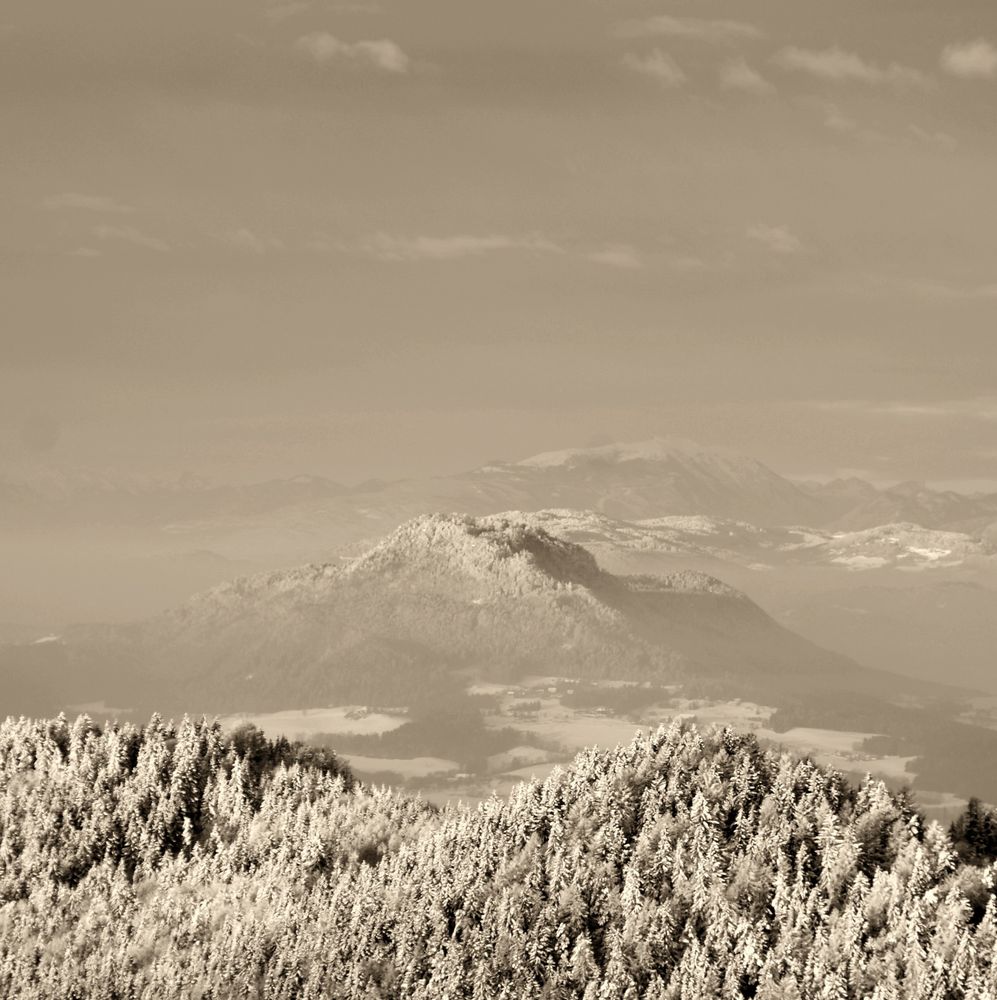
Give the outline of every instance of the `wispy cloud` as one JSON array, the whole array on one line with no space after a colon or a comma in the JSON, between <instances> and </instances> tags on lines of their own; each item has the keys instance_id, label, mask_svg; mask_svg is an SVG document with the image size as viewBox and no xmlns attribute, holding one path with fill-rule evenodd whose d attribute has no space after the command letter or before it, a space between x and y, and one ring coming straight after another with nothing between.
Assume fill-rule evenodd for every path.
<instances>
[{"instance_id":1,"label":"wispy cloud","mask_svg":"<svg viewBox=\"0 0 997 1000\"><path fill-rule=\"evenodd\" d=\"M99 225L94 228L93 233L99 239L104 240L125 242L142 248L162 252L169 252L171 248L169 244L163 240L146 234L133 227L118 227L106 225Z\"/></svg>"},{"instance_id":2,"label":"wispy cloud","mask_svg":"<svg viewBox=\"0 0 997 1000\"><path fill-rule=\"evenodd\" d=\"M667 88L679 88L688 80L686 74L672 57L660 49L656 48L646 55L639 55L632 53L627 53L622 60L624 66L631 71L652 79Z\"/></svg>"},{"instance_id":3,"label":"wispy cloud","mask_svg":"<svg viewBox=\"0 0 997 1000\"><path fill-rule=\"evenodd\" d=\"M811 404L815 408L829 411L865 413L892 416L900 418L963 419L977 420L989 422L997 420L997 398L989 397L928 401L916 401L894 400L881 401L858 399L847 399L828 401L817 401Z\"/></svg>"},{"instance_id":4,"label":"wispy cloud","mask_svg":"<svg viewBox=\"0 0 997 1000\"><path fill-rule=\"evenodd\" d=\"M245 253L261 255L271 251L283 251L285 247L282 241L271 238L264 238L247 228L241 229L223 234L219 238L223 243L232 249Z\"/></svg>"},{"instance_id":5,"label":"wispy cloud","mask_svg":"<svg viewBox=\"0 0 997 1000\"><path fill-rule=\"evenodd\" d=\"M909 282L908 287L916 294L927 299L941 302L970 301L992 301L997 300L997 282L972 285L956 285L946 282L927 279Z\"/></svg>"},{"instance_id":6,"label":"wispy cloud","mask_svg":"<svg viewBox=\"0 0 997 1000\"><path fill-rule=\"evenodd\" d=\"M784 225L776 226L761 224L757 224L748 228L746 235L749 239L760 244L773 253L784 255L791 255L799 253L804 249L801 240Z\"/></svg>"},{"instance_id":7,"label":"wispy cloud","mask_svg":"<svg viewBox=\"0 0 997 1000\"><path fill-rule=\"evenodd\" d=\"M625 38L654 37L658 36L690 40L719 45L729 45L740 41L760 39L764 36L762 31L754 25L736 20L722 20L666 15L659 15L648 18L623 21L616 29L617 36Z\"/></svg>"},{"instance_id":8,"label":"wispy cloud","mask_svg":"<svg viewBox=\"0 0 997 1000\"><path fill-rule=\"evenodd\" d=\"M973 41L950 44L945 47L940 58L941 68L947 73L964 78L977 78L992 79L997 78L997 47L984 38L980 38Z\"/></svg>"},{"instance_id":9,"label":"wispy cloud","mask_svg":"<svg viewBox=\"0 0 997 1000\"><path fill-rule=\"evenodd\" d=\"M326 32L313 32L298 39L295 46L320 64L342 63L360 66L364 65L389 74L406 74L411 68L411 60L398 44L389 39L363 40L351 43L345 42Z\"/></svg>"},{"instance_id":10,"label":"wispy cloud","mask_svg":"<svg viewBox=\"0 0 997 1000\"><path fill-rule=\"evenodd\" d=\"M351 253L359 253L386 262L423 261L455 261L499 253L521 253L559 255L578 260L585 260L613 268L628 270L641 269L645 264L639 249L629 244L612 243L594 248L557 242L537 233L515 235L495 233L487 234L459 234L443 236L409 236L379 232L351 246L345 244L331 245L324 241L316 248L321 250L336 249Z\"/></svg>"},{"instance_id":11,"label":"wispy cloud","mask_svg":"<svg viewBox=\"0 0 997 1000\"><path fill-rule=\"evenodd\" d=\"M720 70L720 83L723 88L736 90L762 97L775 91L775 87L758 72L750 66L744 58L740 57L724 64Z\"/></svg>"},{"instance_id":12,"label":"wispy cloud","mask_svg":"<svg viewBox=\"0 0 997 1000\"><path fill-rule=\"evenodd\" d=\"M312 5L308 0L288 0L288 2L275 2L268 5L264 13L265 17L272 22L278 23L293 17L310 9Z\"/></svg>"},{"instance_id":13,"label":"wispy cloud","mask_svg":"<svg viewBox=\"0 0 997 1000\"><path fill-rule=\"evenodd\" d=\"M639 253L634 247L627 244L613 244L587 254L587 258L594 262L621 269L639 269L644 265Z\"/></svg>"},{"instance_id":14,"label":"wispy cloud","mask_svg":"<svg viewBox=\"0 0 997 1000\"><path fill-rule=\"evenodd\" d=\"M94 258L102 256L101 251L91 247L85 246L81 246L74 250L69 252L69 255L82 258Z\"/></svg>"},{"instance_id":15,"label":"wispy cloud","mask_svg":"<svg viewBox=\"0 0 997 1000\"><path fill-rule=\"evenodd\" d=\"M792 46L782 49L774 58L774 62L784 70L801 72L822 80L835 83L859 82L868 85L888 85L899 89L926 88L930 86L930 78L920 71L894 62L885 67L866 61L857 54L835 47L822 50L811 50Z\"/></svg>"},{"instance_id":16,"label":"wispy cloud","mask_svg":"<svg viewBox=\"0 0 997 1000\"><path fill-rule=\"evenodd\" d=\"M517 236L495 234L483 235L419 236L411 237L378 233L364 241L362 248L366 254L387 261L448 260L481 256L485 254L502 251L519 250L538 252L564 252L560 246L536 234Z\"/></svg>"},{"instance_id":17,"label":"wispy cloud","mask_svg":"<svg viewBox=\"0 0 997 1000\"><path fill-rule=\"evenodd\" d=\"M318 5L312 0L271 0L264 12L264 16L272 22L278 23L305 12L313 9ZM367 15L381 13L382 9L378 3L370 2L325 2L321 4L323 12L342 15Z\"/></svg>"},{"instance_id":18,"label":"wispy cloud","mask_svg":"<svg viewBox=\"0 0 997 1000\"><path fill-rule=\"evenodd\" d=\"M919 142L925 145L948 152L953 152L958 146L958 141L951 135L942 131L930 132L915 124L911 124L908 128L909 134Z\"/></svg>"},{"instance_id":19,"label":"wispy cloud","mask_svg":"<svg viewBox=\"0 0 997 1000\"><path fill-rule=\"evenodd\" d=\"M832 102L821 102L820 107L824 114L824 125L833 131L844 133L853 133L859 130L858 122L843 112L838 105Z\"/></svg>"},{"instance_id":20,"label":"wispy cloud","mask_svg":"<svg viewBox=\"0 0 997 1000\"><path fill-rule=\"evenodd\" d=\"M47 210L53 211L66 209L119 214L131 213L135 210L131 206L122 203L108 196L98 195L91 195L74 192L66 192L46 197L42 201L42 206Z\"/></svg>"},{"instance_id":21,"label":"wispy cloud","mask_svg":"<svg viewBox=\"0 0 997 1000\"><path fill-rule=\"evenodd\" d=\"M931 131L911 122L904 131L885 131L863 124L844 111L837 103L813 97L802 97L797 102L799 106L814 110L822 117L823 125L832 131L875 146L891 145L898 148L904 146L909 148L914 144L950 153L958 148L958 139L943 131Z\"/></svg>"}]
</instances>

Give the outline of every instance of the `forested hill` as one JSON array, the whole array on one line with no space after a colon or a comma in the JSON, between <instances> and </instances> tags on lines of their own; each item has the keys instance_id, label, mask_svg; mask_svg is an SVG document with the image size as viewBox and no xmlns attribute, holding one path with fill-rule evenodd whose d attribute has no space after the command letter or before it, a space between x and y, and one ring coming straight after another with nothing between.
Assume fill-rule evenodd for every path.
<instances>
[{"instance_id":1,"label":"forested hill","mask_svg":"<svg viewBox=\"0 0 997 1000\"><path fill-rule=\"evenodd\" d=\"M414 519L349 564L312 565L241 579L199 595L156 618L120 626L78 626L42 644L0 646L0 714L51 715L68 706L105 702L141 712L202 713L266 712L334 704L410 705L430 692L441 699L467 687L469 677L504 683L531 674L692 684L701 691L783 705L803 694L812 702L828 692L895 697L899 678L865 669L782 628L744 595L702 572L676 572L661 577L617 576L601 570L587 549L554 537L522 515L483 518L437 514Z\"/></svg>"},{"instance_id":2,"label":"forested hill","mask_svg":"<svg viewBox=\"0 0 997 1000\"><path fill-rule=\"evenodd\" d=\"M418 800L355 784L334 756L266 740L251 728L229 735L206 722L98 729L85 718L73 722L8 720L0 730L0 995L21 998L419 997L595 998L992 998L997 995L994 816L976 810L959 844L876 781L855 789L811 763L761 750L752 736L671 727L609 752L585 752L568 768L477 808L436 810Z\"/></svg>"}]
</instances>

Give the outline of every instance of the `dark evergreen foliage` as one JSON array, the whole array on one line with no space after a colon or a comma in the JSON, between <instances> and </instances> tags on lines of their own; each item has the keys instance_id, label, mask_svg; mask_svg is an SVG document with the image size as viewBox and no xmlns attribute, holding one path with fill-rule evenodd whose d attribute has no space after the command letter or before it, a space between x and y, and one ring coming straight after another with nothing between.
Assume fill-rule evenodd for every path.
<instances>
[{"instance_id":1,"label":"dark evergreen foliage","mask_svg":"<svg viewBox=\"0 0 997 1000\"><path fill-rule=\"evenodd\" d=\"M997 810L986 806L977 798L971 798L964 813L951 825L950 834L961 856L974 863L989 863L997 860Z\"/></svg>"}]
</instances>

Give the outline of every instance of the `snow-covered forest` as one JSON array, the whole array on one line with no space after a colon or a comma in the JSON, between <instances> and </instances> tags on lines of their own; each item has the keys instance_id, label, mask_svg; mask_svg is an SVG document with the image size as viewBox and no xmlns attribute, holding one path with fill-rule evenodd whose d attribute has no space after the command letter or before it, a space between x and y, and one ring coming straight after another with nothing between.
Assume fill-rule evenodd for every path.
<instances>
[{"instance_id":1,"label":"snow-covered forest","mask_svg":"<svg viewBox=\"0 0 997 1000\"><path fill-rule=\"evenodd\" d=\"M859 789L808 761L761 749L754 737L673 725L611 751L589 751L542 783L523 784L510 799L436 809L420 800L358 783L332 752L267 739L250 727L227 734L213 721L98 728L88 718L6 721L0 732L0 995L23 998L422 997L609 998L992 998L997 995L997 819L975 802L949 832L922 819L912 798L869 779Z\"/></svg>"}]
</instances>

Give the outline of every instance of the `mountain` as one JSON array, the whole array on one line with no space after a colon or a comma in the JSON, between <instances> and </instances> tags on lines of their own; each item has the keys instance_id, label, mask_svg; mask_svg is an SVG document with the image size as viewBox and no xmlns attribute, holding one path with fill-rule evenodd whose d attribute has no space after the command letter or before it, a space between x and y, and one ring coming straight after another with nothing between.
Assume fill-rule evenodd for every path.
<instances>
[{"instance_id":1,"label":"mountain","mask_svg":"<svg viewBox=\"0 0 997 1000\"><path fill-rule=\"evenodd\" d=\"M154 480L115 481L102 476L45 474L24 483L0 476L0 513L6 523L40 526L75 524L142 527L182 535L239 533L286 528L291 532L314 529L316 520L324 520L329 543L355 542L432 510L458 509L479 515L517 509L567 508L592 510L626 520L693 515L744 521L767 527L801 525L839 530L858 530L893 523L913 523L930 528L978 533L997 521L997 494L969 495L933 490L919 483L902 483L882 490L856 477L823 483L792 481L752 458L675 439L657 438L642 442L550 451L512 462L497 461L454 475L388 481L373 479L351 488L319 476L305 475L244 485L217 485L189 476L173 482Z\"/></svg>"},{"instance_id":2,"label":"mountain","mask_svg":"<svg viewBox=\"0 0 997 1000\"><path fill-rule=\"evenodd\" d=\"M924 527L980 534L997 521L997 494L962 494L951 491L931 489L922 483L906 482L879 489L861 480L834 480L826 484L800 484L801 488L822 505L826 519L813 523L840 530L856 530L894 523L913 523Z\"/></svg>"},{"instance_id":3,"label":"mountain","mask_svg":"<svg viewBox=\"0 0 997 1000\"><path fill-rule=\"evenodd\" d=\"M392 482L373 481L335 495L304 499L276 508L241 514L224 514L195 523L179 519L167 526L170 534L238 558L265 560L274 556L304 558L317 551L332 555L349 546L368 543L408 520L435 510L462 510L479 517L514 510L572 509L593 511L614 519L630 521L674 517L698 517L746 523L770 530L804 525L828 533L865 530L894 524L917 525L930 529L957 531L978 538L997 517L997 496L965 496L902 484L883 491L857 478L821 484L792 482L754 459L669 439L654 439L646 442L547 452L513 462L493 462L460 474Z\"/></svg>"},{"instance_id":4,"label":"mountain","mask_svg":"<svg viewBox=\"0 0 997 1000\"><path fill-rule=\"evenodd\" d=\"M809 528L765 528L739 521L702 517L670 517L621 522L590 511L545 510L529 516L552 535L586 546L606 569L619 573L668 573L681 566L716 575L746 592L779 622L818 644L870 666L925 680L944 678L950 683L997 691L992 653L997 635L997 538L923 528L912 524L893 524L857 531L833 531Z\"/></svg>"},{"instance_id":5,"label":"mountain","mask_svg":"<svg viewBox=\"0 0 997 1000\"><path fill-rule=\"evenodd\" d=\"M189 593L245 572L358 554L405 522L436 510L460 510L479 517L511 510L584 509L624 522L661 520L660 530L688 535L675 544L690 551L694 532L666 519L709 520L731 541L700 539L707 545L765 565L825 560L829 537L899 524L963 533L976 541L996 538L997 497L958 495L903 484L884 491L856 478L823 484L793 482L752 459L664 438L646 442L548 452L517 461L490 463L460 474L389 482L374 480L349 488L323 478L306 476L242 486L218 486L189 478L173 483L113 482L96 477L37 478L28 485L0 479L0 600L6 620L44 624L93 619L122 621L155 613ZM905 558L910 566L926 561L914 552ZM192 553L211 553L214 563L192 558ZM872 556L896 563L899 553ZM932 549L915 541L910 548Z\"/></svg>"},{"instance_id":6,"label":"mountain","mask_svg":"<svg viewBox=\"0 0 997 1000\"><path fill-rule=\"evenodd\" d=\"M888 524L857 531L835 531L798 527L764 527L737 520L703 516L670 516L629 521L611 518L597 512L553 509L522 516L553 534L586 546L599 554L627 552L639 554L694 556L761 570L794 565L819 566L857 571L889 568L910 571L956 568L966 565L997 566L997 543L964 533L929 529L910 523Z\"/></svg>"},{"instance_id":7,"label":"mountain","mask_svg":"<svg viewBox=\"0 0 997 1000\"><path fill-rule=\"evenodd\" d=\"M77 701L127 700L130 707L176 711L272 710L338 703L406 704L429 689L454 686L454 677L503 680L531 673L681 683L758 695L765 689L825 688L828 676L883 690L892 684L780 627L746 596L709 575L686 571L663 576L616 576L599 568L593 556L579 545L556 538L527 516L473 518L465 515L429 515L408 522L366 553L346 564L313 565L241 579L201 594L169 613L127 626L82 626L65 630L52 652L59 664L40 671L38 648L20 646L19 672L9 666L1 713L17 710L15 677L50 680L62 670Z\"/></svg>"},{"instance_id":8,"label":"mountain","mask_svg":"<svg viewBox=\"0 0 997 1000\"><path fill-rule=\"evenodd\" d=\"M634 445L617 445L544 453L508 466L494 466L481 470L485 475L519 477L527 484L533 501L549 498L546 502L529 502L528 508L555 506L593 509L611 516L631 519L673 514L738 518L764 524L809 523L820 515L819 505L802 490L761 463L745 457L702 449L692 444L658 439Z\"/></svg>"},{"instance_id":9,"label":"mountain","mask_svg":"<svg viewBox=\"0 0 997 1000\"><path fill-rule=\"evenodd\" d=\"M844 731L852 741L877 733L877 753L910 760L924 788L997 797L997 784L988 765L997 749L997 732L959 721L969 707L969 692L862 666L787 629L741 592L709 574L688 567L654 575L609 573L586 548L552 534L537 515L436 515L414 518L354 559L250 576L202 593L169 612L127 625L74 626L45 641L0 648L0 714L41 713L84 705L101 717L151 713L262 713L346 705L371 706L393 716L407 712L412 722L391 742L351 745L351 752L386 757L413 755L459 759L468 749L469 732L481 741L482 755L524 744L521 735L492 751L473 691L484 685L525 690L539 678L562 677L578 704L607 705L606 688L630 682L623 701L640 711L679 698L719 704L738 699L775 709L767 724L775 733L797 728ZM370 753L390 744L397 752Z\"/></svg>"}]
</instances>

